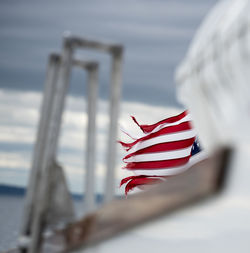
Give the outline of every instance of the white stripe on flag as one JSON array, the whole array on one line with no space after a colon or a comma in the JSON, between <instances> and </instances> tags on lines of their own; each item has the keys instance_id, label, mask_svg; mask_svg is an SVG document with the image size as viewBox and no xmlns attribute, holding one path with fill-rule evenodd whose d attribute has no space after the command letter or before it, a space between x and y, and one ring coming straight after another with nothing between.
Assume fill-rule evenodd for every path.
<instances>
[{"instance_id":1,"label":"white stripe on flag","mask_svg":"<svg viewBox=\"0 0 250 253\"><path fill-rule=\"evenodd\" d=\"M143 168L139 170L133 170L134 174L137 175L157 176L173 176L181 173L185 171L195 164L196 163L208 157L208 155L205 151L201 151L203 152L200 152L194 156L191 156L190 159L188 163L184 165L172 168L153 169L150 170L148 169L143 170Z\"/></svg>"},{"instance_id":2,"label":"white stripe on flag","mask_svg":"<svg viewBox=\"0 0 250 253\"><path fill-rule=\"evenodd\" d=\"M154 169L148 170L150 169L144 170L143 169L137 170L133 170L134 174L137 175L157 176L171 176L176 175L185 171L190 167L189 164L185 164L187 165L180 166L173 168Z\"/></svg>"},{"instance_id":3,"label":"white stripe on flag","mask_svg":"<svg viewBox=\"0 0 250 253\"><path fill-rule=\"evenodd\" d=\"M196 136L196 133L194 129L190 130L174 133L163 135L149 139L150 140L141 141L137 143L129 150L128 154L134 153L134 152L142 149L153 145L167 142L171 142L176 141L188 139L192 138Z\"/></svg>"},{"instance_id":4,"label":"white stripe on flag","mask_svg":"<svg viewBox=\"0 0 250 253\"><path fill-rule=\"evenodd\" d=\"M136 155L123 160L125 161L123 162L139 162L158 161L165 160L176 159L186 157L190 155L191 151L191 145L190 147L183 149L176 150L163 152L158 152L142 154Z\"/></svg>"}]
</instances>

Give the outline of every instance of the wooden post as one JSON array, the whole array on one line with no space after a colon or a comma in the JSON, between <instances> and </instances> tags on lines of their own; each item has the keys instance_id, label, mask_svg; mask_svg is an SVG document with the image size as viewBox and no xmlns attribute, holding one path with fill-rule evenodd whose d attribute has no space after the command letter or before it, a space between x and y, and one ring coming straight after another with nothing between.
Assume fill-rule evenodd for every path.
<instances>
[{"instance_id":1,"label":"wooden post","mask_svg":"<svg viewBox=\"0 0 250 253\"><path fill-rule=\"evenodd\" d=\"M21 243L24 243L22 252L26 252L27 244L29 245L29 253L39 252L42 240L42 235L45 225L46 212L48 211L50 198L49 195L51 185L50 184L51 171L55 163L57 153L58 141L63 111L68 87L71 68L72 64L79 65L89 70L89 91L88 112L89 116L88 127L87 156L86 166L87 168L86 179L87 211L94 210L94 174L95 152L95 124L96 108L97 86L97 65L78 61L73 61L73 53L76 48L88 48L95 49L106 52L112 55L113 59L110 107L110 121L108 151L108 174L107 183L111 186L114 180L114 171L116 151L115 144L116 140L119 105L121 86L122 50L121 46L89 40L71 36L66 36L64 40L63 50L61 60L58 55L53 55L48 72L47 82L44 101L43 102L42 114L37 138L37 142L32 169L32 174L30 180L30 184L27 196L27 210L22 230ZM109 201L112 198L113 192L111 187L106 190Z\"/></svg>"},{"instance_id":2,"label":"wooden post","mask_svg":"<svg viewBox=\"0 0 250 253\"><path fill-rule=\"evenodd\" d=\"M86 212L88 213L94 210L96 206L95 199L95 167L96 161L95 163L96 157L96 105L97 99L98 77L98 64L88 69L88 103L87 107L88 115L87 138L86 162L85 188L85 198Z\"/></svg>"},{"instance_id":3,"label":"wooden post","mask_svg":"<svg viewBox=\"0 0 250 253\"><path fill-rule=\"evenodd\" d=\"M105 52L110 54L112 58L112 66L110 91L110 98L109 109L110 115L109 130L107 148L107 161L105 186L104 201L108 202L113 199L114 196L115 162L117 150L116 145L117 135L118 117L119 113L121 88L122 84L122 72L123 52L123 48L121 45L87 39L74 36L68 35L67 40L71 47L75 49L80 48L84 49L84 48L97 50Z\"/></svg>"},{"instance_id":4,"label":"wooden post","mask_svg":"<svg viewBox=\"0 0 250 253\"><path fill-rule=\"evenodd\" d=\"M118 120L120 107L119 109L120 102L119 104L121 94L122 72L122 50L113 50L112 59L111 87L110 106L109 111L110 109L110 118L109 133L107 149L107 169L106 173L105 192L104 199L105 203L106 203L112 200L115 193L115 171L117 143Z\"/></svg>"},{"instance_id":5,"label":"wooden post","mask_svg":"<svg viewBox=\"0 0 250 253\"><path fill-rule=\"evenodd\" d=\"M57 78L59 67L59 59L55 54L50 54L47 70L47 77L46 77L44 94L41 109L41 115L38 127L36 142L33 157L31 172L27 189L26 200L24 209L25 211L23 215L23 221L21 229L21 245L22 241L26 241L25 237L28 237L30 234L30 228L33 215L34 206L37 196L41 174L41 165L44 155L47 134L51 117L51 109L54 98L55 90L55 85Z\"/></svg>"},{"instance_id":6,"label":"wooden post","mask_svg":"<svg viewBox=\"0 0 250 253\"><path fill-rule=\"evenodd\" d=\"M47 209L49 201L48 190L49 177L50 175L49 171L53 164L56 156L58 141L63 109L64 109L65 98L69 82L70 71L71 67L73 50L71 46L65 41L63 50L62 55L62 60L60 65L60 69L58 75L58 79L56 83L56 87L54 99L51 114L51 120L49 126L49 130L47 134L47 143L43 160L41 164L42 172L40 179L42 183L39 185L38 194L36 201L34 217L32 221L32 231L31 242L28 253L35 253L40 252L41 238L41 234L43 230L44 226L44 216Z\"/></svg>"}]
</instances>

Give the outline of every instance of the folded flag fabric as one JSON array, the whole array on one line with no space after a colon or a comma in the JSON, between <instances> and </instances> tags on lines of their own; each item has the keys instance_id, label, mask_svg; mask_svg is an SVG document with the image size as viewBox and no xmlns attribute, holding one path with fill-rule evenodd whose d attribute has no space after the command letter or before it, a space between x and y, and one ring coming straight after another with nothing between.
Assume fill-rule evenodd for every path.
<instances>
[{"instance_id":1,"label":"folded flag fabric","mask_svg":"<svg viewBox=\"0 0 250 253\"><path fill-rule=\"evenodd\" d=\"M126 177L121 181L121 185L126 184L125 190L125 194L136 187L158 183L166 179L167 177L179 174L188 168L187 164L189 163L190 157L200 151L199 145L196 139L196 133L192 125L191 117L187 110L178 115L165 119L151 125L142 125L138 123L136 119L132 117L135 123L139 126L143 133L143 136L128 143L119 141L128 153L122 160L127 164L124 168L134 172L134 176Z\"/></svg>"}]
</instances>

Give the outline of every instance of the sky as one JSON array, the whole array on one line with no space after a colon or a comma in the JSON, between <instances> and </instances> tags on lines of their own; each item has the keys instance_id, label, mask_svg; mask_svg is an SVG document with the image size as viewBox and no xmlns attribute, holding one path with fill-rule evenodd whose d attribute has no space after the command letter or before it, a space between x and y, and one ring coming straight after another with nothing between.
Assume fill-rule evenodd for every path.
<instances>
[{"instance_id":1,"label":"sky","mask_svg":"<svg viewBox=\"0 0 250 253\"><path fill-rule=\"evenodd\" d=\"M194 34L204 17L216 2L215 0L181 0L169 1L157 0L153 1L145 0L88 0L60 1L2 0L0 4L0 183L4 183L25 186L28 179L39 116L39 112L46 73L46 67L48 56L51 52L60 52L62 43L62 35L64 31L69 31L73 34L90 38L105 40L121 43L125 47L120 123L128 129L137 132L128 116L133 115L142 123L152 123L181 111L183 107L177 100L174 78L175 69L184 57ZM87 117L85 108L86 88L86 74L79 70L73 70L60 139L58 158L67 173L70 189L75 192L81 192L83 186L84 170L85 132ZM110 59L107 55L84 51L78 53L77 57L85 59L95 59L100 62L98 116L98 136L97 176L96 187L98 192L102 191L104 184L103 180L105 173L105 156L108 120L108 106ZM121 159L124 154L123 150L118 147L118 152L116 174L116 191L121 192L118 186L121 178L128 173L120 169L122 165Z\"/></svg>"}]
</instances>

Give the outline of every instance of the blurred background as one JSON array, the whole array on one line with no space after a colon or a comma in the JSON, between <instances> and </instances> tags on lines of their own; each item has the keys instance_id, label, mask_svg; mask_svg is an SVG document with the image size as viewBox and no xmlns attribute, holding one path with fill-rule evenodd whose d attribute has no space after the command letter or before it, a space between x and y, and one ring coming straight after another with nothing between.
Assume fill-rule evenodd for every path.
<instances>
[{"instance_id":1,"label":"blurred background","mask_svg":"<svg viewBox=\"0 0 250 253\"><path fill-rule=\"evenodd\" d=\"M49 1L13 0L0 2L0 121L0 183L23 186L27 183L32 153L39 116L39 111L46 73L46 67L49 53L53 51L60 52L63 32L67 30L74 34L91 38L117 42L123 44L125 48L121 113L121 124L128 129L134 126L129 117L134 114L140 122L151 123L169 116L182 108L176 100L174 78L174 70L185 54L192 38L202 19L216 1L212 0L205 1L193 0L189 1L137 0L119 1L121 0ZM68 97L60 145L59 159L69 174L69 183L72 191L81 193L83 181L84 152L86 117L85 103L86 89L86 77L84 72L80 70L73 70L70 88L70 96ZM105 141L107 133L107 103L109 96L109 74L110 58L106 55L87 52L83 52L78 56L84 59L97 59L100 63L99 88L98 133L98 154L97 171L98 177L97 186L98 192L102 191L103 186L102 179L105 169L103 165L105 158ZM126 173L118 168L122 167L121 158L124 153L120 148L117 171L117 192L120 178Z\"/></svg>"},{"instance_id":2,"label":"blurred background","mask_svg":"<svg viewBox=\"0 0 250 253\"><path fill-rule=\"evenodd\" d=\"M131 120L129 115L134 115L141 123L152 123L181 111L183 106L176 100L174 77L174 72L176 67L184 57L197 28L206 14L217 1L213 0L202 1L198 0L153 0L85 0L61 1L1 0L0 5L0 180L0 185L6 185L26 187L28 179L36 133L49 53L54 52L60 52L63 32L70 31L74 34L91 38L116 42L125 46L120 124L136 134L137 130ZM69 186L72 192L82 194L84 174L85 129L87 120L86 111L86 74L80 70L73 70L60 141L60 147L58 158L65 170ZM88 52L82 52L77 56L84 59L97 59L100 63L98 113L97 117L98 129L98 147L96 188L98 193L102 192L104 185L103 179L105 172L105 148L107 135L108 113L110 59L107 55ZM10 234L0 244L3 248L11 244L18 231L16 227L19 222L23 200L17 200L10 203L9 199L0 197L1 216L0 236L6 233L6 225ZM121 147L118 153L116 175L116 191L120 196L125 191L119 188L120 179L127 175L127 172L121 169L123 165L121 159L124 153ZM15 213L11 222L3 218L12 215L10 210ZM20 212L16 216L16 209L20 207Z\"/></svg>"}]
</instances>

